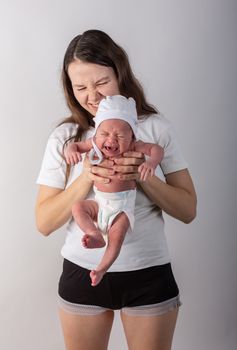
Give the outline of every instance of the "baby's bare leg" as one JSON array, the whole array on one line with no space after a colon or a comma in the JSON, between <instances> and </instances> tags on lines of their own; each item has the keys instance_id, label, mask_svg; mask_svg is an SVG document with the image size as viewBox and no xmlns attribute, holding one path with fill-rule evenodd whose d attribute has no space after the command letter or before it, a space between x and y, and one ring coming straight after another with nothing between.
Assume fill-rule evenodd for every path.
<instances>
[{"instance_id":1,"label":"baby's bare leg","mask_svg":"<svg viewBox=\"0 0 237 350\"><path fill-rule=\"evenodd\" d=\"M127 216L123 211L115 218L108 233L108 244L105 251L104 255L100 263L95 270L91 271L90 275L92 283L91 282L92 286L96 286L101 280L108 269L113 263L119 255L126 233L129 227L129 221Z\"/></svg>"},{"instance_id":2,"label":"baby's bare leg","mask_svg":"<svg viewBox=\"0 0 237 350\"><path fill-rule=\"evenodd\" d=\"M98 209L98 205L95 201L91 200L83 200L74 204L72 208L72 213L74 218L76 222L84 233L85 233L82 239L82 243L84 247L89 248L100 248L106 245L102 235L100 231L93 222L97 220Z\"/></svg>"}]
</instances>

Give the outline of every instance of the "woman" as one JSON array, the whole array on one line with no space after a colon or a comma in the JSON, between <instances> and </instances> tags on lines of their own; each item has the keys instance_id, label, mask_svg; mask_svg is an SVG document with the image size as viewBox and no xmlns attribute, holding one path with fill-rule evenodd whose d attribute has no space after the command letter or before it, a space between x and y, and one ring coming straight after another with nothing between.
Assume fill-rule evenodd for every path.
<instances>
[{"instance_id":1,"label":"woman","mask_svg":"<svg viewBox=\"0 0 237 350\"><path fill-rule=\"evenodd\" d=\"M36 218L38 230L47 236L69 221L66 240L62 250L64 261L63 271L59 284L59 311L67 350L93 349L100 350L107 349L115 309L121 309L121 318L127 341L129 350L147 349L152 350L170 350L180 302L178 288L173 275L165 237L162 210L185 223L191 222L196 214L196 197L194 187L171 125L164 117L160 116L154 107L147 103L141 86L132 73L126 53L106 34L97 30L90 30L74 38L69 45L65 55L62 76L66 99L72 114L50 135L38 180L40 185L36 208ZM164 147L164 157L155 176L149 178L144 182L139 181L138 167L143 161L143 153L128 152L115 161L105 160L98 166L90 166L87 157L80 163L68 171L65 161L62 156L64 147L68 140L85 140L93 134L93 120L100 101L105 97L120 94L135 99L139 118L138 135L142 141L156 143ZM89 275L90 270L94 269L104 252L103 248L89 250L80 245L83 234L72 219L71 210L73 204L79 200L93 197L92 184L95 180L105 184L115 178L126 180L136 179L140 189L137 193L134 231L127 234L119 256L97 287L91 287Z\"/></svg>"}]
</instances>

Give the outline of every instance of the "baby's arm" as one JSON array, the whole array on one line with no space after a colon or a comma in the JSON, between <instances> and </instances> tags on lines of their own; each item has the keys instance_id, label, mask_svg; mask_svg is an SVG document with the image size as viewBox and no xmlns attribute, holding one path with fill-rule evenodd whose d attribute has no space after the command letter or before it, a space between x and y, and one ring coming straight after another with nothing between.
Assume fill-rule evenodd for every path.
<instances>
[{"instance_id":1,"label":"baby's arm","mask_svg":"<svg viewBox=\"0 0 237 350\"><path fill-rule=\"evenodd\" d=\"M137 141L135 144L135 151L141 152L150 157L149 158L149 159L144 162L139 166L138 170L140 173L140 180L145 181L149 175L153 177L156 168L158 164L162 161L164 155L164 151L162 147L156 144L150 143L145 143L141 141Z\"/></svg>"},{"instance_id":2,"label":"baby's arm","mask_svg":"<svg viewBox=\"0 0 237 350\"><path fill-rule=\"evenodd\" d=\"M89 151L92 147L92 139L90 138L85 141L75 142L70 143L67 145L66 146L64 151L64 155L67 163L71 165L74 165L81 161L81 154Z\"/></svg>"}]
</instances>

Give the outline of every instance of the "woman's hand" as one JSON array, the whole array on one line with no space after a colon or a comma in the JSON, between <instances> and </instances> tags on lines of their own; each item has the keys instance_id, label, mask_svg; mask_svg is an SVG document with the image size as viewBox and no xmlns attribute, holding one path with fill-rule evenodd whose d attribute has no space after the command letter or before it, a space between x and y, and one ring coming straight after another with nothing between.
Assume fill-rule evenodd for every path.
<instances>
[{"instance_id":1,"label":"woman's hand","mask_svg":"<svg viewBox=\"0 0 237 350\"><path fill-rule=\"evenodd\" d=\"M115 158L114 161L115 165L113 167L117 174L117 178L120 180L140 180L140 175L141 175L138 170L139 166L144 162L144 154L140 152L130 151L129 152L125 152L122 157L118 158Z\"/></svg>"},{"instance_id":2,"label":"woman's hand","mask_svg":"<svg viewBox=\"0 0 237 350\"><path fill-rule=\"evenodd\" d=\"M87 153L83 161L83 166L81 175L87 182L91 183L92 186L93 180L94 182L93 176L91 172L91 166L88 154Z\"/></svg>"},{"instance_id":3,"label":"woman's hand","mask_svg":"<svg viewBox=\"0 0 237 350\"><path fill-rule=\"evenodd\" d=\"M101 183L109 183L111 180L115 175L115 170L113 170L114 162L113 160L105 159L98 165L91 165L89 162L89 168L88 177L91 181L95 181Z\"/></svg>"},{"instance_id":4,"label":"woman's hand","mask_svg":"<svg viewBox=\"0 0 237 350\"><path fill-rule=\"evenodd\" d=\"M92 179L100 182L107 183L112 179L123 180L140 180L140 173L138 172L138 168L144 161L144 155L140 152L136 152L130 151L125 153L121 157L108 160L104 160L100 165L92 166L91 168L91 172L93 175Z\"/></svg>"},{"instance_id":5,"label":"woman's hand","mask_svg":"<svg viewBox=\"0 0 237 350\"><path fill-rule=\"evenodd\" d=\"M102 161L99 165L92 165L90 162L89 158L89 154L87 153L83 161L83 168L80 177L82 177L85 182L90 184L92 186L94 181L102 183L109 183L110 181L111 176L115 174L115 172L112 168L114 164L114 161L108 160L106 159Z\"/></svg>"}]
</instances>

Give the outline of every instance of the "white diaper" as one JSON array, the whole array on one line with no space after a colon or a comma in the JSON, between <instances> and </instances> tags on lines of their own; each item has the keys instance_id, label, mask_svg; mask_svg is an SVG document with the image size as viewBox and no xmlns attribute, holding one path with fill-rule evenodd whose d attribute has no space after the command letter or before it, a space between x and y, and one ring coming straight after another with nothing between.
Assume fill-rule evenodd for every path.
<instances>
[{"instance_id":1,"label":"white diaper","mask_svg":"<svg viewBox=\"0 0 237 350\"><path fill-rule=\"evenodd\" d=\"M133 229L134 225L134 213L136 194L136 189L126 191L109 193L105 192L98 191L94 186L95 199L99 206L97 224L99 228L104 234L108 234L107 233L111 226L115 218L119 213L123 212L127 215L130 224L130 228Z\"/></svg>"}]
</instances>

